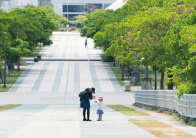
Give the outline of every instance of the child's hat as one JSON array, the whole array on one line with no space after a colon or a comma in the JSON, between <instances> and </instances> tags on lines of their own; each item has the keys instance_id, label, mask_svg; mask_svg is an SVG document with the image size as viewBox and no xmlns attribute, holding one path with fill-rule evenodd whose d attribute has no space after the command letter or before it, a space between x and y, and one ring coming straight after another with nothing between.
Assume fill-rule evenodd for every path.
<instances>
[{"instance_id":1,"label":"child's hat","mask_svg":"<svg viewBox=\"0 0 196 138\"><path fill-rule=\"evenodd\" d=\"M99 97L97 98L103 100L103 97Z\"/></svg>"}]
</instances>

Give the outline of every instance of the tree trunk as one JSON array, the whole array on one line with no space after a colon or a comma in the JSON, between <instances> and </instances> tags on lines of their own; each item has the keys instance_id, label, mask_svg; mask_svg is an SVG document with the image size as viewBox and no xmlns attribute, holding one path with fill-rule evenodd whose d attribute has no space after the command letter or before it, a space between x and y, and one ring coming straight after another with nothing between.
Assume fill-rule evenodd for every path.
<instances>
[{"instance_id":1,"label":"tree trunk","mask_svg":"<svg viewBox=\"0 0 196 138\"><path fill-rule=\"evenodd\" d=\"M14 67L14 63L11 63L12 69L12 70L16 69Z\"/></svg>"},{"instance_id":2,"label":"tree trunk","mask_svg":"<svg viewBox=\"0 0 196 138\"><path fill-rule=\"evenodd\" d=\"M173 74L171 74L171 71L168 71L168 77L169 81L168 86L168 90L173 90L173 84L174 86L173 81Z\"/></svg>"},{"instance_id":3,"label":"tree trunk","mask_svg":"<svg viewBox=\"0 0 196 138\"><path fill-rule=\"evenodd\" d=\"M153 89L157 90L157 70L155 68L155 88Z\"/></svg>"},{"instance_id":4,"label":"tree trunk","mask_svg":"<svg viewBox=\"0 0 196 138\"><path fill-rule=\"evenodd\" d=\"M148 65L145 69L145 73L146 83L148 83Z\"/></svg>"},{"instance_id":5,"label":"tree trunk","mask_svg":"<svg viewBox=\"0 0 196 138\"><path fill-rule=\"evenodd\" d=\"M160 85L160 89L163 90L164 88L164 72L161 72L161 76Z\"/></svg>"},{"instance_id":6,"label":"tree trunk","mask_svg":"<svg viewBox=\"0 0 196 138\"><path fill-rule=\"evenodd\" d=\"M138 66L135 66L134 69L134 75L135 81L135 85L137 85L139 80L138 79L139 76L138 71ZM136 53L135 56L135 60L138 60L138 57Z\"/></svg>"},{"instance_id":7,"label":"tree trunk","mask_svg":"<svg viewBox=\"0 0 196 138\"><path fill-rule=\"evenodd\" d=\"M173 75L168 75L169 82L168 85L168 90L173 90L173 84L174 86L173 81Z\"/></svg>"},{"instance_id":8,"label":"tree trunk","mask_svg":"<svg viewBox=\"0 0 196 138\"><path fill-rule=\"evenodd\" d=\"M12 72L11 62L9 61L7 61L9 73L10 76L10 72Z\"/></svg>"},{"instance_id":9,"label":"tree trunk","mask_svg":"<svg viewBox=\"0 0 196 138\"><path fill-rule=\"evenodd\" d=\"M117 66L116 65L116 62L114 57L114 62L113 67Z\"/></svg>"},{"instance_id":10,"label":"tree trunk","mask_svg":"<svg viewBox=\"0 0 196 138\"><path fill-rule=\"evenodd\" d=\"M124 81L124 67L126 66L122 65L122 79L120 80Z\"/></svg>"},{"instance_id":11,"label":"tree trunk","mask_svg":"<svg viewBox=\"0 0 196 138\"><path fill-rule=\"evenodd\" d=\"M19 72L20 70L20 63L21 62L17 63L17 68Z\"/></svg>"}]
</instances>

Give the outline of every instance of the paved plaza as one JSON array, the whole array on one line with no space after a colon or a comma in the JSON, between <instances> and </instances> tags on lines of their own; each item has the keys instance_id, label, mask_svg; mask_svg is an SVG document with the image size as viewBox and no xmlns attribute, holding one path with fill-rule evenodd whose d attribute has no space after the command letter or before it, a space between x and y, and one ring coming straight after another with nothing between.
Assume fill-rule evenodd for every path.
<instances>
[{"instance_id":1,"label":"paved plaza","mask_svg":"<svg viewBox=\"0 0 196 138\"><path fill-rule=\"evenodd\" d=\"M128 118L122 114L111 109L106 106L108 104L124 104L128 105L134 102L133 94L123 92L110 67L108 64L101 61L101 55L102 51L99 49L94 49L94 45L92 40L88 38L88 48L85 48L84 43L85 38L80 37L79 33L54 32L52 39L54 43L52 46L45 47L40 53L43 59L50 59L50 61L41 61L37 63L30 63L20 77L12 87L8 93L0 93L0 104L23 104L22 106L5 111L0 112L0 138L8 137L11 138L36 138L34 137L43 138L66 138L90 138L94 137L101 138L99 137L108 138L120 138L140 137L142 138L153 137L152 135L128 121ZM96 89L96 96L104 96L104 114L102 122L97 122L96 105L92 99L91 103L91 116L92 122L82 122L82 110L79 106L79 100L78 93L88 87L92 87L93 85ZM87 61L79 60L81 59L85 59ZM98 61L94 61L95 58Z\"/></svg>"},{"instance_id":2,"label":"paved plaza","mask_svg":"<svg viewBox=\"0 0 196 138\"><path fill-rule=\"evenodd\" d=\"M99 49L94 49L94 44L92 40L88 38L88 48L85 48L84 44L85 38L80 37L79 33L54 32L52 39L54 43L52 46L44 47L40 54L44 60L37 62L31 62L26 68L20 77L12 87L9 92L0 92L0 105L11 104L22 104L22 106L0 112L0 138L8 137L9 138L59 138L101 138L99 137L108 138L148 138L155 137L127 120L129 119L146 120L155 120L159 121L196 136L196 131L195 127L188 126L179 122L173 120L171 116L150 111L132 106L134 102L134 94L131 92L124 92L115 77L109 65L109 64L101 62L101 55L102 51ZM80 91L92 86L96 88L96 97L100 96L104 96L103 107L104 113L102 122L96 121L98 117L96 113L96 105L94 100L91 101L91 116L92 122L82 122L82 110L79 106L80 103L78 95ZM106 106L106 105L118 104L128 106L137 110L150 114L150 116L126 116ZM137 86L132 88L132 90L137 90L141 89Z\"/></svg>"}]
</instances>

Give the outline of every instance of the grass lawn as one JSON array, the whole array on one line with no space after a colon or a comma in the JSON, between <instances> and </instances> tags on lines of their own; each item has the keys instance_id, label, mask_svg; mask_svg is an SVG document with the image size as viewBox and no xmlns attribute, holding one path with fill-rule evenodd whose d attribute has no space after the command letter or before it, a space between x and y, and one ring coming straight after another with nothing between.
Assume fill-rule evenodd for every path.
<instances>
[{"instance_id":1,"label":"grass lawn","mask_svg":"<svg viewBox=\"0 0 196 138\"><path fill-rule=\"evenodd\" d=\"M137 111L131 108L120 105L106 105L109 107L125 115L130 116L148 116L150 115L144 112Z\"/></svg>"},{"instance_id":2,"label":"grass lawn","mask_svg":"<svg viewBox=\"0 0 196 138\"><path fill-rule=\"evenodd\" d=\"M7 87L5 88L3 88L3 84L1 80L0 81L0 92L5 92L9 91L9 90L11 87L16 81L20 76L21 74L24 70L25 69L21 69L21 71L16 71L18 70L11 71L13 72L9 74L11 75L7 75L6 79L6 83Z\"/></svg>"},{"instance_id":3,"label":"grass lawn","mask_svg":"<svg viewBox=\"0 0 196 138\"><path fill-rule=\"evenodd\" d=\"M12 104L8 105L0 106L0 111L2 111L6 110L20 106L22 105L20 104Z\"/></svg>"},{"instance_id":4,"label":"grass lawn","mask_svg":"<svg viewBox=\"0 0 196 138\"><path fill-rule=\"evenodd\" d=\"M112 70L116 77L116 78L118 81L120 85L120 86L124 86L124 82L122 81L121 80L122 77L121 72L122 72L120 68L116 68L112 67Z\"/></svg>"},{"instance_id":5,"label":"grass lawn","mask_svg":"<svg viewBox=\"0 0 196 138\"><path fill-rule=\"evenodd\" d=\"M120 86L124 86L124 81L121 81L122 75L122 70L119 66L113 67L113 63L109 63L113 71L113 72L115 75L120 85ZM152 79L151 84L152 82L153 87L154 86L154 82L155 78L154 75L155 77L155 73L150 67L149 72L149 77L153 78ZM139 67L139 69L138 69L140 73L140 79L145 77L145 71L144 67ZM159 87L160 84L161 74L160 72L157 72L157 86ZM167 77L168 79L166 72L164 75L164 85L167 86ZM124 76L125 80L129 80L130 82L130 76L129 79L127 75L126 77L126 72ZM134 85L136 84L133 83L130 85L135 86L141 86L141 84Z\"/></svg>"},{"instance_id":6,"label":"grass lawn","mask_svg":"<svg viewBox=\"0 0 196 138\"><path fill-rule=\"evenodd\" d=\"M157 137L164 138L194 138L194 136L185 132L172 127L173 126L170 126L161 122L159 122L155 120L138 120L133 119L129 120L129 121L135 124L141 128L147 131L153 135Z\"/></svg>"}]
</instances>

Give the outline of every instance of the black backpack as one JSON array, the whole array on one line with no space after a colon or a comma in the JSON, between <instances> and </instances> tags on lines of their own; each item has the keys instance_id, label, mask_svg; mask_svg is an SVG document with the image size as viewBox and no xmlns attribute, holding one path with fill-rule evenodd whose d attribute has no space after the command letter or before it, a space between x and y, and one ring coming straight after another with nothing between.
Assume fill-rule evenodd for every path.
<instances>
[{"instance_id":1,"label":"black backpack","mask_svg":"<svg viewBox=\"0 0 196 138\"><path fill-rule=\"evenodd\" d=\"M85 91L83 91L79 93L80 100L81 99L83 99L86 95L87 92Z\"/></svg>"}]
</instances>

